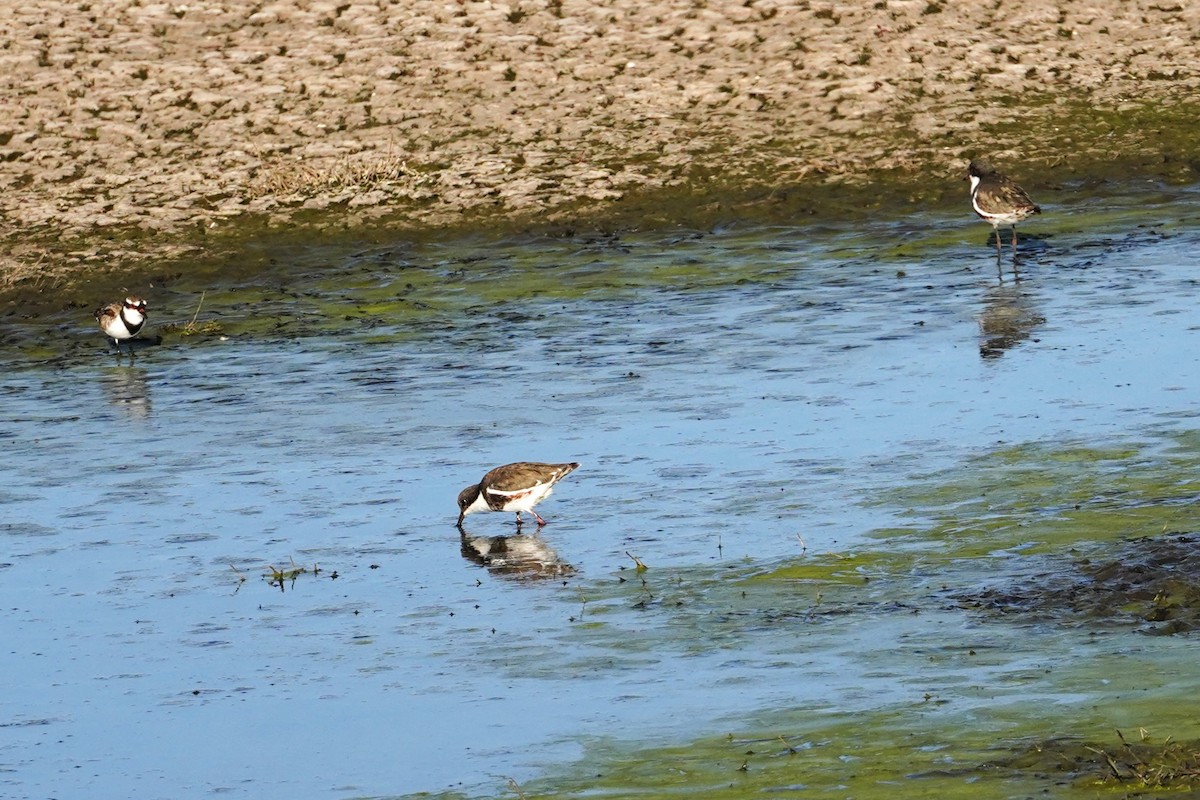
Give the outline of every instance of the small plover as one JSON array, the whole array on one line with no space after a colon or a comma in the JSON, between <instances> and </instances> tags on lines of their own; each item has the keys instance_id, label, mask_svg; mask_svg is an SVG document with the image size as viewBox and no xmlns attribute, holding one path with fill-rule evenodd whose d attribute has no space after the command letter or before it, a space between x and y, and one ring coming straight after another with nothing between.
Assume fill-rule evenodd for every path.
<instances>
[{"instance_id":1,"label":"small plover","mask_svg":"<svg viewBox=\"0 0 1200 800\"><path fill-rule=\"evenodd\" d=\"M999 228L1012 228L1011 244L1015 254L1017 239L1015 227L1017 223L1032 215L1041 213L1040 207L1031 200L1023 189L1006 176L993 168L988 160L980 158L970 161L968 169L968 177L970 181L970 194L973 210L982 218L993 226L996 238L997 256L1001 249Z\"/></svg>"},{"instance_id":2,"label":"small plover","mask_svg":"<svg viewBox=\"0 0 1200 800\"><path fill-rule=\"evenodd\" d=\"M510 511L516 513L516 522L519 527L522 523L521 512L525 510L534 516L539 527L547 523L533 510L534 506L550 495L554 484L581 465L575 462L554 464L530 462L518 462L497 467L486 473L479 483L466 487L458 496L459 515L457 525L461 530L465 516L478 511Z\"/></svg>"},{"instance_id":3,"label":"small plover","mask_svg":"<svg viewBox=\"0 0 1200 800\"><path fill-rule=\"evenodd\" d=\"M95 310L94 315L102 332L119 348L121 342L131 340L141 329L146 319L146 300L136 296L127 296L122 303L112 303Z\"/></svg>"}]
</instances>

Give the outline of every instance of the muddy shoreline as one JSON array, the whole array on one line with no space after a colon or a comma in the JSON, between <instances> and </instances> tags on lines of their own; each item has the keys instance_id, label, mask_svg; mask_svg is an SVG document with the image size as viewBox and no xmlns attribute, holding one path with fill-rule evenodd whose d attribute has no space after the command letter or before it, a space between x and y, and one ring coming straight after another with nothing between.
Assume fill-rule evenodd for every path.
<instances>
[{"instance_id":1,"label":"muddy shoreline","mask_svg":"<svg viewBox=\"0 0 1200 800\"><path fill-rule=\"evenodd\" d=\"M34 0L0 13L0 104L9 111L0 125L0 232L0 290L11 298L43 294L110 270L116 281L169 261L219 258L262 233L383 230L423 236L492 229L702 224L728 215L784 219L881 207L959 202L963 160L986 151L1036 189L1078 179L1142 175L1175 182L1196 180L1200 170L1194 50L1200 10L1173 3L1064 2L1053 8L1028 0L993 6L888 0L867 5L716 0L647 5L634 2L268 3L229 7L213 0L175 4Z\"/></svg>"}]
</instances>

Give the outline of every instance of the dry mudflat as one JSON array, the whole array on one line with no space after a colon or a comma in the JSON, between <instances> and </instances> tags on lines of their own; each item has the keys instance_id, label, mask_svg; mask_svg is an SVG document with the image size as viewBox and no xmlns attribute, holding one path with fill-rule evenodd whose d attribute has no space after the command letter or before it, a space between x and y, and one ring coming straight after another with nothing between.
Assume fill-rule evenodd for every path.
<instances>
[{"instance_id":1,"label":"dry mudflat","mask_svg":"<svg viewBox=\"0 0 1200 800\"><path fill-rule=\"evenodd\" d=\"M420 234L452 228L615 221L659 224L685 220L715 205L775 205L785 213L809 213L871 181L895 188L896 203L960 192L965 158L986 151L1030 187L1106 169L1147 171L1172 180L1195 180L1200 5L1172 0L997 0L981 3L892 0L846 3L769 0L514 0L507 2L416 0L249 2L221 1L27 0L0 8L0 287L10 295L52 290L81 275L229 248L251 231L387 224Z\"/></svg>"}]
</instances>

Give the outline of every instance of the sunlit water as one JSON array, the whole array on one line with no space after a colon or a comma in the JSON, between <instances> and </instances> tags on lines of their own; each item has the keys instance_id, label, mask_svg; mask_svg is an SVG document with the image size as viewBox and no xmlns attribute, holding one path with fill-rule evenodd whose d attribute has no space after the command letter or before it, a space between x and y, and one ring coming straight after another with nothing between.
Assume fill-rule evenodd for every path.
<instances>
[{"instance_id":1,"label":"sunlit water","mask_svg":"<svg viewBox=\"0 0 1200 800\"><path fill-rule=\"evenodd\" d=\"M923 214L823 228L734 228L698 234L629 233L618 237L304 249L260 288L176 284L150 296L152 324L189 319L204 289L204 317L220 319L226 336L176 337L124 359L109 353L85 313L7 330L0 509L3 694L0 698L0 794L7 797L362 797L454 789L490 795L571 761L589 737L650 742L721 733L739 716L787 703L831 712L878 708L925 690L1079 659L1076 647L995 654L966 668L922 659L917 675L879 661L880 641L936 643L953 620L894 616L722 641L723 627L672 634L669 618L648 617L635 596L598 603L601 587L650 581L662 592L673 570L765 568L822 553L888 547L870 536L912 510L871 501L878 495L997 447L1036 440L1104 445L1194 428L1199 381L1195 192L1133 189L1102 201L1065 201L1023 231L1020 283L998 273L984 225ZM537 576L465 552L454 526L456 493L494 464L527 459L584 463L538 511L552 523L518 545L540 551ZM509 514L470 516L466 531L475 538L515 534ZM24 340L49 337L57 355L32 360ZM266 567L319 569L270 586ZM1065 687L1049 702L1072 702Z\"/></svg>"}]
</instances>

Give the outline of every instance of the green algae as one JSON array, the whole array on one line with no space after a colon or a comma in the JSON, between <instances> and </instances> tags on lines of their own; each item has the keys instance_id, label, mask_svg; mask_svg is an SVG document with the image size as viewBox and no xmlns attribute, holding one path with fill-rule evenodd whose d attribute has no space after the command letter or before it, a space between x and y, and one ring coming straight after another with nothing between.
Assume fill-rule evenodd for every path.
<instances>
[{"instance_id":1,"label":"green algae","mask_svg":"<svg viewBox=\"0 0 1200 800\"><path fill-rule=\"evenodd\" d=\"M814 249L829 247L830 221L839 229L869 222L855 237L839 237L834 256L869 267L883 260L920 262L961 248L964 234L985 240L992 232L963 215L963 226L942 224L937 214L963 214L966 186L954 164L943 164L932 183L924 172L864 170L862 183L818 182L783 188L769 169L747 183L713 181L621 202L602 211L590 208L576 216L471 223L438 229L413 229L398 216L352 225L335 214L305 214L286 227L251 218L231 220L191 241L184 255L138 263L127 259L79 272L70 283L57 286L38 280L13 286L0 297L12 309L6 319L57 321L72 315L81 319L103 301L131 291L152 298L151 323L181 325L191 318L201 294L207 293L208 322L230 327L225 333L277 331L326 335L337 332L336 321L378 328L396 320L400 331L410 319L436 324L436 312L531 298L561 298L669 287L704 290L746 281L770 282L780 274L752 263L724 264L707 257L702 239L716 226L725 234L743 224L779 223L811 239ZM1133 176L1164 179L1152 170L1132 173L1123 161L1089 165L1089 171L1064 173L1065 165L1049 165L1048 178L1038 179L1037 156L1012 170L1047 210L1027 227L1035 237L1095 230L1097 244L1115 248L1148 238L1166 236L1195 221L1189 205L1148 179L1138 183L1139 204L1113 205L1114 182L1128 185ZM649 263L623 258L627 240L670 240L672 251ZM284 314L259 313L291 297L304 324L296 324ZM144 234L113 235L110 244L136 249ZM545 241L545 258L506 245ZM1166 121L1182 124L1178 108ZM343 255L356 253L348 266Z\"/></svg>"},{"instance_id":2,"label":"green algae","mask_svg":"<svg viewBox=\"0 0 1200 800\"><path fill-rule=\"evenodd\" d=\"M1115 797L1129 790L1156 788L1188 789L1198 784L1196 742L1129 742L1118 732L1103 739L1056 738L1036 741L1021 739L997 742L981 737L950 750L934 726L919 723L908 727L898 714L878 719L845 721L827 727L816 737L790 731L755 737L730 735L678 748L663 748L636 768L597 773L592 781L581 781L560 791L539 792L537 783L525 787L527 797L671 797L694 792L706 797L745 797L754 793L801 797L823 794L859 797L1009 797L1045 792L1049 786L1069 796L1088 797L1107 790ZM893 729L894 736L888 746L863 746L859 744L863 727Z\"/></svg>"},{"instance_id":3,"label":"green algae","mask_svg":"<svg viewBox=\"0 0 1200 800\"><path fill-rule=\"evenodd\" d=\"M883 262L921 264L961 249L964 234L983 240L992 233L985 225L948 226L921 218L895 219L885 213L873 219L872 227L849 234L844 226L791 226L780 233L797 253L781 264L778 249L762 242L759 228L744 247L728 247L740 234L736 226L716 232L680 228L652 233L557 235L398 240L396 231L377 230L360 241L344 231L334 235L304 228L248 240L240 253L158 265L144 275L96 273L68 289L38 295L4 320L8 341L20 340L31 358L52 359L62 348L53 334L46 338L46 324L93 328L89 313L102 301L130 292L151 298L150 330L163 326L173 342L193 319L208 335L188 337L193 343L216 336L333 337L351 333L376 341L403 340L416 333L469 323L483 314L542 314L551 322L551 303L586 298L637 297L659 289L700 293L752 282L769 285L805 268L806 258L835 258L845 265L871 271ZM1039 236L1092 228L1116 246L1125 240L1166 235L1188 221L1176 197L1149 191L1150 201L1113 208L1076 193L1072 213L1049 213L1037 221ZM914 285L908 277L893 269L897 291ZM21 338L24 331L37 329L37 341ZM721 247L707 240L719 235ZM790 242L802 236L803 248Z\"/></svg>"},{"instance_id":4,"label":"green algae","mask_svg":"<svg viewBox=\"0 0 1200 800\"><path fill-rule=\"evenodd\" d=\"M1053 551L1085 541L1112 542L1123 537L1153 535L1168 530L1200 530L1200 479L1194 478L1200 465L1200 450L1191 446L1194 434L1184 433L1155 441L1108 447L1046 443L1029 443L1003 448L976 457L950 472L915 480L908 485L881 492L872 502L908 509L907 514L922 521L907 533L915 538L949 548L963 556L982 555L998 550L1021 548L1023 552ZM879 533L891 539L899 532L894 530Z\"/></svg>"},{"instance_id":5,"label":"green algae","mask_svg":"<svg viewBox=\"0 0 1200 800\"><path fill-rule=\"evenodd\" d=\"M1120 730L1091 731L1091 736L1058 735L1043 738L1007 735L1001 727L990 734L976 729L949 742L944 729L948 721L933 701L897 713L825 719L819 726L789 726L703 738L683 745L657 747L631 753L627 747L611 740L587 741L587 753L574 776L550 784L541 779L514 785L504 795L531 798L673 798L677 797L742 798L750 796L896 798L1006 798L1045 795L1074 798L1143 796L1139 792L1164 788L1186 791L1200 784L1196 741L1181 742L1143 728L1144 741L1127 742ZM995 720L959 719L956 724L971 731L971 724L1003 724Z\"/></svg>"},{"instance_id":6,"label":"green algae","mask_svg":"<svg viewBox=\"0 0 1200 800\"><path fill-rule=\"evenodd\" d=\"M126 283L115 289L99 278L71 289L51 305L32 306L26 319L9 323L13 331L36 330L37 337L18 337L28 357L48 360L62 355L61 342L38 322L60 321L64 333L70 332L69 320L93 329L90 313L98 303L88 299L136 292L151 299L148 331L164 333L171 343L204 341L215 336L277 338L355 336L357 341L409 341L452 326L477 325L483 320L540 315L552 326L555 301L627 296L660 289L702 293L742 284L777 280L781 269L752 246L732 260L692 230L669 234L670 248L647 247L647 237L604 236L542 238L534 248L528 238L380 245L361 243L348 258L342 245L299 240L265 253L248 252L239 263L198 262L175 272L155 275L142 285ZM190 329L205 335L185 336Z\"/></svg>"}]
</instances>

